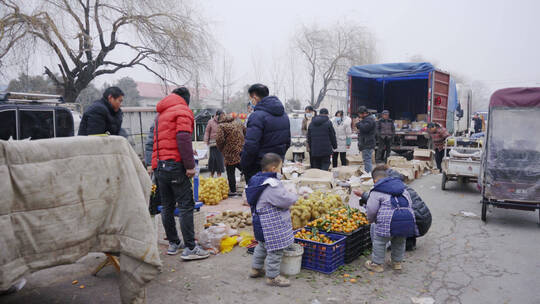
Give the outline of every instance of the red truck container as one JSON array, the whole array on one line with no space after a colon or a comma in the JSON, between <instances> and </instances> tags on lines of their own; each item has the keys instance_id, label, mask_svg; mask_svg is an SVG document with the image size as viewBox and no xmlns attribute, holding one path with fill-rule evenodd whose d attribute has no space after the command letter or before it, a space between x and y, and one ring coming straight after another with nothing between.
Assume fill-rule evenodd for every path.
<instances>
[{"instance_id":1,"label":"red truck container","mask_svg":"<svg viewBox=\"0 0 540 304\"><path fill-rule=\"evenodd\" d=\"M448 73L438 70L429 63L392 63L390 64L382 64L354 66L349 69L348 76L349 81L348 94L348 109L351 114L357 113L360 106L366 106L372 113L379 113L385 110L390 111L390 116L396 124L396 135L394 139L393 150L399 153L412 152L416 147L427 148L429 144L429 137L425 127L428 122L435 122L444 127L453 127L453 114L457 98L449 97L452 91L451 86L455 87Z\"/></svg>"}]
</instances>

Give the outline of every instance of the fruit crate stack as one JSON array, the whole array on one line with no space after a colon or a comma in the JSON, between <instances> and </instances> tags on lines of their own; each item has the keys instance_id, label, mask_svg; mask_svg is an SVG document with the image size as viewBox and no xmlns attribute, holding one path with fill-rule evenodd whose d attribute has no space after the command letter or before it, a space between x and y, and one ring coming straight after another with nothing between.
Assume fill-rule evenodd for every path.
<instances>
[{"instance_id":1,"label":"fruit crate stack","mask_svg":"<svg viewBox=\"0 0 540 304\"><path fill-rule=\"evenodd\" d=\"M316 235L325 235L324 242L305 239L297 237L299 231L309 231L311 228L303 228L295 231L295 242L303 246L304 250L302 258L302 268L320 272L326 274L331 274L344 264L345 252L345 236L331 233L319 232L317 231L313 233Z\"/></svg>"},{"instance_id":2,"label":"fruit crate stack","mask_svg":"<svg viewBox=\"0 0 540 304\"><path fill-rule=\"evenodd\" d=\"M369 250L372 248L372 244L370 234L370 225L364 225L354 231L350 233L331 232L335 234L341 235L346 237L345 242L345 247L344 262L347 264L352 262L355 260L367 250Z\"/></svg>"}]
</instances>

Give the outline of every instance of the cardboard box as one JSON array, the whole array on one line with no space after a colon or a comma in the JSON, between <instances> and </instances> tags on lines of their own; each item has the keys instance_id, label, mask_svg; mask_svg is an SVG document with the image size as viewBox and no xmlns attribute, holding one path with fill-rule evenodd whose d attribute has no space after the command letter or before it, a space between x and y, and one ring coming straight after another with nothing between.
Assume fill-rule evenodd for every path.
<instances>
[{"instance_id":1,"label":"cardboard box","mask_svg":"<svg viewBox=\"0 0 540 304\"><path fill-rule=\"evenodd\" d=\"M362 155L358 154L353 154L347 153L347 160L349 165L363 165L363 160Z\"/></svg>"},{"instance_id":2,"label":"cardboard box","mask_svg":"<svg viewBox=\"0 0 540 304\"><path fill-rule=\"evenodd\" d=\"M406 120L394 120L395 128L398 129L402 129L404 125L408 124Z\"/></svg>"},{"instance_id":3,"label":"cardboard box","mask_svg":"<svg viewBox=\"0 0 540 304\"><path fill-rule=\"evenodd\" d=\"M333 168L331 172L335 173L334 177L336 177L336 175L339 180L347 180L352 176L360 176L364 174L363 170L358 166L340 166L342 167Z\"/></svg>"},{"instance_id":4,"label":"cardboard box","mask_svg":"<svg viewBox=\"0 0 540 304\"><path fill-rule=\"evenodd\" d=\"M414 159L417 159L417 157L422 158L429 158L429 159L426 160L429 160L433 157L434 153L434 151L429 149L425 149L415 148L413 154ZM418 159L421 160L425 160L427 159Z\"/></svg>"},{"instance_id":5,"label":"cardboard box","mask_svg":"<svg viewBox=\"0 0 540 304\"><path fill-rule=\"evenodd\" d=\"M401 156L389 156L387 161L388 165L392 167L396 167L407 168L412 167L412 164L408 162L406 158Z\"/></svg>"},{"instance_id":6,"label":"cardboard box","mask_svg":"<svg viewBox=\"0 0 540 304\"><path fill-rule=\"evenodd\" d=\"M416 117L416 121L420 122L421 121L427 122L427 114L418 114Z\"/></svg>"}]
</instances>

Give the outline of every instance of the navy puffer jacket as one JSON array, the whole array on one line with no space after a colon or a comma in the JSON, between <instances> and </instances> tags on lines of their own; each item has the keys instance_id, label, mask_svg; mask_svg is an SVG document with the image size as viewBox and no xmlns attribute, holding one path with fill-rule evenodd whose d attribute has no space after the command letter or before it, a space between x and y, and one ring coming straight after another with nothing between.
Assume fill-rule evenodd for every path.
<instances>
[{"instance_id":1,"label":"navy puffer jacket","mask_svg":"<svg viewBox=\"0 0 540 304\"><path fill-rule=\"evenodd\" d=\"M278 154L283 158L291 142L290 124L289 119L281 102L276 96L267 96L260 101L255 107L248 120L244 146L243 147L241 158L241 166L245 172L252 172L254 168L259 168L261 160L264 154L271 152Z\"/></svg>"},{"instance_id":2,"label":"navy puffer jacket","mask_svg":"<svg viewBox=\"0 0 540 304\"><path fill-rule=\"evenodd\" d=\"M324 115L320 115L313 118L308 130L307 138L310 149L311 157L319 157L332 155L333 151L337 146L336 134L332 124L328 117Z\"/></svg>"},{"instance_id":3,"label":"navy puffer jacket","mask_svg":"<svg viewBox=\"0 0 540 304\"><path fill-rule=\"evenodd\" d=\"M359 151L370 149L374 149L376 144L376 138L375 140L376 130L376 123L374 119L370 116L368 116L357 123L357 129L359 130L358 137L358 147Z\"/></svg>"},{"instance_id":4,"label":"navy puffer jacket","mask_svg":"<svg viewBox=\"0 0 540 304\"><path fill-rule=\"evenodd\" d=\"M104 134L108 132L112 135L119 135L122 123L123 115L121 109L115 112L109 102L103 98L96 101L84 112L79 128L78 135L87 135Z\"/></svg>"}]
</instances>

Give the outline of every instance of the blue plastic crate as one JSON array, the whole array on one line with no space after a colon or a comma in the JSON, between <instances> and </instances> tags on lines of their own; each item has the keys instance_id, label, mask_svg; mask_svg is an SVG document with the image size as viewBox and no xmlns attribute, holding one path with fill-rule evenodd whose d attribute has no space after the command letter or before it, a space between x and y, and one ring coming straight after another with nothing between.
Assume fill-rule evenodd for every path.
<instances>
[{"instance_id":1,"label":"blue plastic crate","mask_svg":"<svg viewBox=\"0 0 540 304\"><path fill-rule=\"evenodd\" d=\"M346 238L345 245L346 243L345 256L345 262L346 264L350 263L356 259L366 250L371 249L370 225L365 225L360 227L354 231L350 233L331 232L332 233L345 236Z\"/></svg>"},{"instance_id":2,"label":"blue plastic crate","mask_svg":"<svg viewBox=\"0 0 540 304\"><path fill-rule=\"evenodd\" d=\"M196 202L194 208L194 210L199 211L200 209L204 204L201 202ZM178 208L175 208L174 212L174 216L179 216L179 212L180 212ZM156 207L160 213L162 210L162 206L160 205Z\"/></svg>"},{"instance_id":3,"label":"blue plastic crate","mask_svg":"<svg viewBox=\"0 0 540 304\"><path fill-rule=\"evenodd\" d=\"M339 266L344 265L345 243L345 236L318 231L328 237L335 242L331 244L326 244L318 242L296 238L295 237L295 242L303 246L304 248L304 252L302 258L302 268L316 271L327 274L333 273ZM299 229L293 232L295 233L301 229Z\"/></svg>"}]
</instances>

